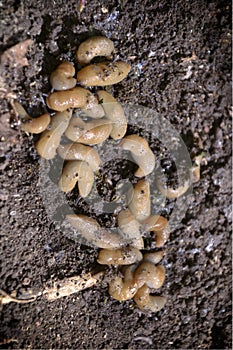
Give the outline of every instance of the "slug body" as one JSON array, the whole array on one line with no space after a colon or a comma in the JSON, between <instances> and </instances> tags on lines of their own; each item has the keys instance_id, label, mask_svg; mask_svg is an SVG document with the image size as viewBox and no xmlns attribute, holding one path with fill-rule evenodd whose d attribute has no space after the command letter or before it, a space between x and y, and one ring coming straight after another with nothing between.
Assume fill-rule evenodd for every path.
<instances>
[{"instance_id":1,"label":"slug body","mask_svg":"<svg viewBox=\"0 0 233 350\"><path fill-rule=\"evenodd\" d=\"M112 129L112 125L108 119L104 118L90 121L91 122L85 122L77 117L73 117L65 133L68 138L73 141L89 145L99 144L105 141L109 136Z\"/></svg>"},{"instance_id":2,"label":"slug body","mask_svg":"<svg viewBox=\"0 0 233 350\"><path fill-rule=\"evenodd\" d=\"M142 260L143 257L141 252L136 248L132 247L128 246L130 247L123 247L115 250L113 249L104 249L100 251L98 257L97 261L101 264L110 265L129 265L141 260Z\"/></svg>"},{"instance_id":3,"label":"slug body","mask_svg":"<svg viewBox=\"0 0 233 350\"><path fill-rule=\"evenodd\" d=\"M64 192L69 192L75 187L77 180L78 182L79 193L81 197L86 197L91 191L94 181L94 175L93 171L88 164L84 161L75 160L73 161L68 161L64 168L62 172L62 175L59 181L59 185L60 189Z\"/></svg>"},{"instance_id":4,"label":"slug body","mask_svg":"<svg viewBox=\"0 0 233 350\"><path fill-rule=\"evenodd\" d=\"M141 236L139 227L140 227L139 223L138 222L134 217L128 208L127 210L122 210L118 215L117 222L118 220L118 225L120 229L123 233L123 235L126 241L134 247L139 249L143 249L144 247L144 242L142 237Z\"/></svg>"},{"instance_id":5,"label":"slug body","mask_svg":"<svg viewBox=\"0 0 233 350\"><path fill-rule=\"evenodd\" d=\"M50 78L50 83L52 87L56 90L67 90L72 88L75 87L76 83L76 79L72 77L75 75L75 69L73 65L71 63L67 62L62 62L51 75Z\"/></svg>"},{"instance_id":6,"label":"slug body","mask_svg":"<svg viewBox=\"0 0 233 350\"><path fill-rule=\"evenodd\" d=\"M111 132L110 135L114 140L117 140L123 138L126 132L127 128L127 122L124 111L120 104L116 101L114 97L107 92L103 90L99 90L101 91L97 91L98 98L105 112L106 117L112 122L113 127Z\"/></svg>"},{"instance_id":7,"label":"slug body","mask_svg":"<svg viewBox=\"0 0 233 350\"><path fill-rule=\"evenodd\" d=\"M77 229L80 235L86 239L89 242L96 246L96 247L109 249L115 248L119 248L124 245L124 241L121 236L105 229L101 228L97 221L84 215L77 215L71 214L66 216L67 219L73 227Z\"/></svg>"},{"instance_id":8,"label":"slug body","mask_svg":"<svg viewBox=\"0 0 233 350\"><path fill-rule=\"evenodd\" d=\"M58 153L63 159L68 160L81 160L87 162L88 164L94 172L98 170L100 166L101 162L101 160L97 152L94 148L87 146L85 146L79 143L69 143L71 144L60 145L58 148Z\"/></svg>"},{"instance_id":9,"label":"slug body","mask_svg":"<svg viewBox=\"0 0 233 350\"><path fill-rule=\"evenodd\" d=\"M166 253L162 250L160 251L149 253L144 254L143 259L143 261L149 262L153 264L158 264L163 258L165 254Z\"/></svg>"},{"instance_id":10,"label":"slug body","mask_svg":"<svg viewBox=\"0 0 233 350\"><path fill-rule=\"evenodd\" d=\"M170 234L170 228L167 219L161 216L156 215L152 215L143 221L143 226L146 231L150 231L154 232L155 236L156 243L156 247L162 247L166 243L169 238Z\"/></svg>"},{"instance_id":11,"label":"slug body","mask_svg":"<svg viewBox=\"0 0 233 350\"><path fill-rule=\"evenodd\" d=\"M124 278L117 276L111 282L109 285L109 294L115 299L121 301L129 300L129 299L133 298L136 293L138 289L137 283L135 281L133 274L135 268L134 265L130 265L125 268L124 273Z\"/></svg>"},{"instance_id":12,"label":"slug body","mask_svg":"<svg viewBox=\"0 0 233 350\"><path fill-rule=\"evenodd\" d=\"M51 120L50 115L47 113L40 116L41 117L33 118L28 118L24 121L22 122L21 126L21 130L22 130L28 133L38 134L46 130Z\"/></svg>"},{"instance_id":13,"label":"slug body","mask_svg":"<svg viewBox=\"0 0 233 350\"><path fill-rule=\"evenodd\" d=\"M125 79L128 74L130 70L130 65L124 62L119 61L114 63L110 62L98 63L86 66L79 71L77 75L77 80L81 85L86 86L104 86L116 84Z\"/></svg>"},{"instance_id":14,"label":"slug body","mask_svg":"<svg viewBox=\"0 0 233 350\"><path fill-rule=\"evenodd\" d=\"M135 176L139 177L145 177L153 171L155 166L155 157L146 140L138 135L125 136L127 129L127 120L123 109L111 94L103 90L97 90L94 95L87 89L76 85L76 83L85 87L106 86L116 84L125 79L131 68L127 62L107 62L114 50L113 42L104 36L95 36L88 39L80 45L76 53L78 64L84 67L77 74L76 80L74 66L68 62L61 63L51 75L50 80L52 88L56 91L49 94L46 100L47 106L57 112L51 119L50 114L45 114L37 118L31 118L19 103L15 102L14 110L22 119L21 129L28 133L42 133L36 148L41 157L50 160L58 153L62 159L66 160L59 182L59 187L63 192L68 193L78 186L80 196L84 198L90 194L94 183L94 172L98 172L102 162L96 150L88 145L102 144L110 135L115 140L123 139L120 144L123 149L130 151L134 160L138 166ZM166 298L150 295L150 289L158 289L163 285L165 277L165 268L159 264L165 254L165 250L160 250L142 255L141 249L145 248L140 229L153 232L156 240L156 247L163 247L169 237L170 229L166 219L157 215L151 215L150 188L149 182L145 180L139 180L127 193L127 204L128 208L120 211L117 218L117 227L112 230L101 227L97 220L81 214L71 214L66 216L67 221L77 230L76 234L86 242L100 248L97 260L99 264L111 266L119 266L118 275L112 278L109 287L109 294L114 298L120 301L129 300L133 297L140 310L156 312L162 309L166 302ZM166 189L158 182L161 192L170 198L175 198L183 194L189 188L189 183L175 190L170 188ZM98 56L106 56L106 62L91 64L92 59ZM200 175L200 167L191 169L194 181ZM61 145L61 138L64 133L73 143ZM72 118L72 109L79 109L74 111Z\"/></svg>"},{"instance_id":15,"label":"slug body","mask_svg":"<svg viewBox=\"0 0 233 350\"><path fill-rule=\"evenodd\" d=\"M94 36L81 43L76 53L77 60L80 65L84 65L89 64L94 57L99 56L111 56L114 50L114 46L112 41L109 39L105 37L101 36Z\"/></svg>"},{"instance_id":16,"label":"slug body","mask_svg":"<svg viewBox=\"0 0 233 350\"><path fill-rule=\"evenodd\" d=\"M144 285L138 290L134 297L134 300L137 305L141 310L146 311L157 312L161 310L164 306L165 305L167 300L165 297L157 296L152 296L150 295L150 291L147 285Z\"/></svg>"},{"instance_id":17,"label":"slug body","mask_svg":"<svg viewBox=\"0 0 233 350\"><path fill-rule=\"evenodd\" d=\"M150 191L150 187L149 182L148 182L144 180L140 180L134 187L133 191L130 191L129 196L128 194L129 202L128 206L131 212L134 216L139 222L144 220L148 217L149 217L151 212Z\"/></svg>"},{"instance_id":18,"label":"slug body","mask_svg":"<svg viewBox=\"0 0 233 350\"><path fill-rule=\"evenodd\" d=\"M36 118L32 118L26 111L22 105L18 102L16 101L15 100L13 104L16 114L20 117L21 121L20 129L25 132L28 133L33 133L38 134L42 132L47 128L49 124L51 119L49 114L47 113L40 116Z\"/></svg>"},{"instance_id":19,"label":"slug body","mask_svg":"<svg viewBox=\"0 0 233 350\"><path fill-rule=\"evenodd\" d=\"M157 184L158 188L162 194L168 198L172 199L177 198L181 196L188 190L190 186L190 182L189 180L185 181L184 185L181 186L175 189L171 187L171 188L168 187L166 188L165 189L159 180L157 180Z\"/></svg>"},{"instance_id":20,"label":"slug body","mask_svg":"<svg viewBox=\"0 0 233 350\"><path fill-rule=\"evenodd\" d=\"M88 90L81 87L73 87L75 88L63 91L57 91L49 95L46 100L47 106L53 110L62 112L70 108L78 108L89 109L93 108L94 104L98 106L98 101L96 97Z\"/></svg>"},{"instance_id":21,"label":"slug body","mask_svg":"<svg viewBox=\"0 0 233 350\"><path fill-rule=\"evenodd\" d=\"M135 172L135 176L139 177L143 177L149 174L154 170L155 164L155 157L149 146L147 142L144 138L140 137L137 135L129 135L124 138L120 143L121 147L125 150L129 150L132 154L132 156L135 161L139 167L139 169Z\"/></svg>"},{"instance_id":22,"label":"slug body","mask_svg":"<svg viewBox=\"0 0 233 350\"><path fill-rule=\"evenodd\" d=\"M19 102L15 101L14 100L13 105L16 115L20 117L21 119L26 120L31 118L27 112L24 108Z\"/></svg>"},{"instance_id":23,"label":"slug body","mask_svg":"<svg viewBox=\"0 0 233 350\"><path fill-rule=\"evenodd\" d=\"M52 159L56 155L56 151L60 143L61 137L62 135L65 131L69 123L71 117L72 111L65 111L63 112L57 113L51 118L50 129L43 132L41 136L36 145L37 152L41 155L40 156L46 159Z\"/></svg>"},{"instance_id":24,"label":"slug body","mask_svg":"<svg viewBox=\"0 0 233 350\"><path fill-rule=\"evenodd\" d=\"M157 266L152 263L148 261L143 261L137 268L134 275L135 279L135 280L140 288L141 287L145 284L149 285L148 286L148 287L156 289L160 288L163 284L165 279L165 270L163 266L161 265L157 265Z\"/></svg>"},{"instance_id":25,"label":"slug body","mask_svg":"<svg viewBox=\"0 0 233 350\"><path fill-rule=\"evenodd\" d=\"M90 102L89 104L86 108L82 108L82 110L85 114L85 115L90 117L94 119L96 119L103 118L105 114L104 111L103 107L99 104L96 103L96 99L92 104Z\"/></svg>"}]
</instances>

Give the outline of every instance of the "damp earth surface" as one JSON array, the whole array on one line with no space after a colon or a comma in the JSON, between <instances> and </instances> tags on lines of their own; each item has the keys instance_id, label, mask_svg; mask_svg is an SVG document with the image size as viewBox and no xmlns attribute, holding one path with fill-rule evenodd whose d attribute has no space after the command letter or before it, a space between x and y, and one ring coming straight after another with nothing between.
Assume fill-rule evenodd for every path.
<instances>
[{"instance_id":1,"label":"damp earth surface","mask_svg":"<svg viewBox=\"0 0 233 350\"><path fill-rule=\"evenodd\" d=\"M115 59L126 61L133 66L127 79L111 87L110 91L119 102L126 104L137 104L154 110L169 121L184 140L192 161L203 152L200 181L194 184L190 203L185 216L171 234L163 261L166 271L166 280L160 291L168 300L164 308L158 313L145 313L139 310L133 301L120 302L112 299L108 293L107 276L96 285L79 293L50 302L42 298L27 304L11 303L2 307L1 316L0 344L2 348L133 349L231 349L231 177L231 87L231 6L229 1L137 1L86 1L83 11L79 13L77 1L20 1L8 0L1 5L1 35L2 71L0 83L1 104L0 125L0 170L1 242L0 246L1 266L1 289L10 294L15 293L19 297L32 291L40 291L55 281L96 270L98 251L66 236L56 220L52 220L48 214L42 196L39 182L40 170L39 156L35 149L36 136L28 136L19 130L19 122L12 108L12 102L16 99L22 104L29 114L35 117L45 113L45 98L50 89L49 76L62 60L75 61L76 48L90 35L105 35L112 40L116 49ZM118 181L120 169L132 181L136 166L109 162L102 171L103 178L107 176L113 184ZM24 58L16 55L7 59L6 50L26 39L30 44ZM88 214L88 207L82 199L77 197L77 191L66 196L71 208L78 208L81 214ZM153 151L158 154L157 140L149 139L148 130L139 130L133 125L128 133L137 133L148 140ZM165 150L161 163L165 173L172 173L174 165ZM102 225L109 227L114 221L114 217L107 214L94 214ZM102 186L99 180L100 193L107 198L111 188ZM162 214L168 215L173 202L168 200ZM110 275L116 273L113 268L106 273Z\"/></svg>"}]
</instances>

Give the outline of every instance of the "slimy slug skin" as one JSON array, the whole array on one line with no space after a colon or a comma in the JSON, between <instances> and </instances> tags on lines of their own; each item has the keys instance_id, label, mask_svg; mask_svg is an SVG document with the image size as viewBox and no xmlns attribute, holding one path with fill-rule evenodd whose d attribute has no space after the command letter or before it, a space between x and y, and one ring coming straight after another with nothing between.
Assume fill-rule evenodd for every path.
<instances>
[{"instance_id":1,"label":"slimy slug skin","mask_svg":"<svg viewBox=\"0 0 233 350\"><path fill-rule=\"evenodd\" d=\"M70 192L75 186L78 181L78 183L79 193L81 197L86 197L91 191L94 181L94 175L93 171L86 161L75 160L71 161L68 161L64 168L62 172L62 175L59 181L59 186L62 192Z\"/></svg>"},{"instance_id":2,"label":"slimy slug skin","mask_svg":"<svg viewBox=\"0 0 233 350\"><path fill-rule=\"evenodd\" d=\"M163 284L165 279L165 270L163 266L161 265L156 265L148 261L143 261L136 270L134 274L134 277L139 287L141 287L145 284L149 285L148 286L148 287L156 289L160 288Z\"/></svg>"},{"instance_id":3,"label":"slimy slug skin","mask_svg":"<svg viewBox=\"0 0 233 350\"><path fill-rule=\"evenodd\" d=\"M135 218L140 222L144 220L150 216L151 212L150 190L150 185L148 184L150 183L145 180L140 180L134 187L131 194L131 190L128 196L130 200L128 207Z\"/></svg>"},{"instance_id":4,"label":"slimy slug skin","mask_svg":"<svg viewBox=\"0 0 233 350\"><path fill-rule=\"evenodd\" d=\"M126 269L123 271L124 277L116 276L109 284L109 294L115 299L119 301L124 301L132 299L136 293L138 289L137 283L135 282L133 273L135 269L135 265L130 265L124 268Z\"/></svg>"},{"instance_id":5,"label":"slimy slug skin","mask_svg":"<svg viewBox=\"0 0 233 350\"><path fill-rule=\"evenodd\" d=\"M24 108L19 102L15 101L13 103L13 107L16 113L20 118L21 123L20 125L20 129L25 132L28 133L38 134L44 131L48 126L51 120L50 115L47 113L35 118L33 118L28 114Z\"/></svg>"},{"instance_id":6,"label":"slimy slug skin","mask_svg":"<svg viewBox=\"0 0 233 350\"><path fill-rule=\"evenodd\" d=\"M73 77L75 74L75 70L74 65L68 62L62 62L51 75L50 78L50 83L53 89L60 91L61 90L67 90L75 87L77 80Z\"/></svg>"},{"instance_id":7,"label":"slimy slug skin","mask_svg":"<svg viewBox=\"0 0 233 350\"><path fill-rule=\"evenodd\" d=\"M65 135L72 141L85 144L86 145L91 145L103 143L109 136L112 129L112 125L109 120L105 118L93 120L89 122L85 122L77 117L73 117L66 131Z\"/></svg>"},{"instance_id":8,"label":"slimy slug skin","mask_svg":"<svg viewBox=\"0 0 233 350\"><path fill-rule=\"evenodd\" d=\"M61 139L62 136L68 126L72 113L71 109L66 111L60 112L59 112L54 115L51 119L51 122L49 126L49 130L47 130L42 133L40 138L36 144L36 147L37 151L41 157L46 159L49 160L55 157L56 153L56 151L60 143Z\"/></svg>"},{"instance_id":9,"label":"slimy slug skin","mask_svg":"<svg viewBox=\"0 0 233 350\"><path fill-rule=\"evenodd\" d=\"M150 174L154 169L155 165L155 157L149 146L148 142L143 138L137 135L131 135L127 136L121 141L120 146L125 150L131 151L132 155L132 156L136 163L139 167L135 174L136 177L143 177Z\"/></svg>"},{"instance_id":10,"label":"slimy slug skin","mask_svg":"<svg viewBox=\"0 0 233 350\"><path fill-rule=\"evenodd\" d=\"M166 298L159 296L151 296L150 294L151 288L155 289L159 289L163 285L165 276L165 268L161 265L156 265L151 261L159 262L163 256L165 252L156 252L152 253L148 253L144 256L142 261L126 266L121 269L121 276L116 276L110 281L109 286L109 294L115 299L120 301L127 300L133 298L138 307L142 310L146 312L157 312L161 310L164 306L167 300Z\"/></svg>"},{"instance_id":11,"label":"slimy slug skin","mask_svg":"<svg viewBox=\"0 0 233 350\"><path fill-rule=\"evenodd\" d=\"M153 252L144 254L143 257L143 261L149 262L153 264L158 264L163 258L165 254L165 251L164 250L160 250L160 251Z\"/></svg>"},{"instance_id":12,"label":"slimy slug skin","mask_svg":"<svg viewBox=\"0 0 233 350\"><path fill-rule=\"evenodd\" d=\"M154 232L155 236L156 246L157 248L162 247L163 247L169 238L170 234L170 227L167 219L161 216L157 215L151 215L151 216L144 220L142 224L143 224L144 229L147 231Z\"/></svg>"},{"instance_id":13,"label":"slimy slug skin","mask_svg":"<svg viewBox=\"0 0 233 350\"><path fill-rule=\"evenodd\" d=\"M108 265L129 265L141 260L143 258L142 254L138 249L133 247L127 246L128 247L124 247L117 249L104 249L100 251L98 257L97 261L101 264Z\"/></svg>"},{"instance_id":14,"label":"slimy slug skin","mask_svg":"<svg viewBox=\"0 0 233 350\"><path fill-rule=\"evenodd\" d=\"M104 228L102 228L96 220L85 215L80 215L70 214L65 216L72 226L77 229L78 233L89 242L95 246L99 248L113 249L122 247L125 243L123 238L118 234Z\"/></svg>"},{"instance_id":15,"label":"slimy slug skin","mask_svg":"<svg viewBox=\"0 0 233 350\"><path fill-rule=\"evenodd\" d=\"M171 187L167 187L165 188L159 180L157 180L157 184L158 188L162 194L168 198L172 199L177 198L183 195L189 189L190 185L190 180L186 180L183 185L182 185L175 189Z\"/></svg>"},{"instance_id":16,"label":"slimy slug skin","mask_svg":"<svg viewBox=\"0 0 233 350\"><path fill-rule=\"evenodd\" d=\"M46 130L51 120L50 115L47 113L44 114L36 118L29 118L24 121L22 121L21 126L21 130L28 133L39 134Z\"/></svg>"},{"instance_id":17,"label":"slimy slug skin","mask_svg":"<svg viewBox=\"0 0 233 350\"><path fill-rule=\"evenodd\" d=\"M79 71L77 75L77 80L80 85L89 87L92 86L106 86L116 84L125 79L129 72L131 68L129 64L124 62L119 61L117 62L110 62L98 63L86 66Z\"/></svg>"},{"instance_id":18,"label":"slimy slug skin","mask_svg":"<svg viewBox=\"0 0 233 350\"><path fill-rule=\"evenodd\" d=\"M103 165L99 153L90 145L99 145L111 137L111 143L117 143L123 150L130 151L134 160L138 166L135 176L141 178L146 176L153 172L155 165L155 157L147 141L136 134L125 136L127 129L127 119L122 107L110 93L104 90L98 90L93 93L84 87L102 87L117 84L127 77L131 67L128 63L120 61L111 62L114 46L111 40L103 36L94 36L89 38L80 45L76 53L78 67L82 66L75 79L75 68L73 64L66 61L61 63L50 76L52 90L46 99L47 107L56 112L51 118L48 112L36 118L31 118L19 102L14 102L14 110L21 118L21 129L27 133L42 133L36 144L36 149L40 156L48 160L52 159L58 154L64 160L65 164L58 184L61 191L67 193L71 191L77 186L79 191L79 196L92 198L92 190L96 174ZM165 254L165 248L143 254L144 249L148 249L147 241L143 238L146 230L154 234L156 248L163 248L169 237L170 231L168 220L161 216L151 214L150 185L146 179L140 179L127 194L127 201L122 208L118 208L114 213L116 224L113 229L101 227L96 219L82 214L72 214L66 215L66 219L76 232L84 244L92 245L99 249L97 261L100 265L113 266L118 268L117 274L111 278L109 285L109 293L115 300L124 301L133 298L139 309L145 312L156 312L162 309L166 302L166 298L149 294L163 285L165 278L165 268L159 264ZM169 198L176 198L186 192L189 186L189 182L177 189L165 188L158 181L158 186L162 193ZM104 57L105 62L93 63L93 59L99 56ZM201 169L192 168L193 174L198 178Z\"/></svg>"},{"instance_id":19,"label":"slimy slug skin","mask_svg":"<svg viewBox=\"0 0 233 350\"><path fill-rule=\"evenodd\" d=\"M150 290L146 284L140 288L137 292L134 297L134 300L137 305L142 311L151 312L157 312L161 310L165 305L167 300L165 297L159 296L151 296L150 294Z\"/></svg>"},{"instance_id":20,"label":"slimy slug skin","mask_svg":"<svg viewBox=\"0 0 233 350\"><path fill-rule=\"evenodd\" d=\"M99 100L105 112L106 116L106 118L110 120L112 124L112 130L110 134L110 135L114 140L118 140L123 138L126 132L127 128L127 120L123 109L121 106L112 95L107 92L103 90L100 90L96 92Z\"/></svg>"},{"instance_id":21,"label":"slimy slug skin","mask_svg":"<svg viewBox=\"0 0 233 350\"><path fill-rule=\"evenodd\" d=\"M73 88L68 90L62 91L57 91L50 94L48 96L46 99L47 106L51 109L61 112L66 110L70 108L81 108L85 109L90 108L95 104L98 105L98 101L96 97L88 90L81 87L75 87Z\"/></svg>"},{"instance_id":22,"label":"slimy slug skin","mask_svg":"<svg viewBox=\"0 0 233 350\"><path fill-rule=\"evenodd\" d=\"M107 58L111 56L114 50L114 46L113 42L109 39L103 36L95 36L88 38L85 42L81 43L76 53L76 57L79 64L81 65L85 65L89 64L94 57L99 56L103 56L107 57Z\"/></svg>"},{"instance_id":23,"label":"slimy slug skin","mask_svg":"<svg viewBox=\"0 0 233 350\"><path fill-rule=\"evenodd\" d=\"M70 144L60 145L57 150L59 155L65 160L82 160L88 163L88 164L94 172L98 171L100 166L102 162L99 156L97 151L92 147L83 145L84 144L78 143L68 143Z\"/></svg>"},{"instance_id":24,"label":"slimy slug skin","mask_svg":"<svg viewBox=\"0 0 233 350\"><path fill-rule=\"evenodd\" d=\"M134 247L139 249L143 249L144 247L144 242L140 232L140 225L139 223L132 214L129 209L126 209L119 212L117 219L118 226L123 233L124 239L125 237L126 242Z\"/></svg>"},{"instance_id":25,"label":"slimy slug skin","mask_svg":"<svg viewBox=\"0 0 233 350\"><path fill-rule=\"evenodd\" d=\"M95 119L103 118L105 115L104 109L103 108L101 104L97 104L97 99L94 100L88 104L85 108L81 108L83 113L87 116L92 118Z\"/></svg>"}]
</instances>

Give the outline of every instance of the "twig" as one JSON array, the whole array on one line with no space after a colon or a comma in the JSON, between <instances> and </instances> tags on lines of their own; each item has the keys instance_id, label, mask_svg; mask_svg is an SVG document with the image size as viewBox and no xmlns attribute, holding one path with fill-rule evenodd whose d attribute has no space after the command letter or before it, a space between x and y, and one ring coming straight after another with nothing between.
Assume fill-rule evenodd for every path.
<instances>
[{"instance_id":1,"label":"twig","mask_svg":"<svg viewBox=\"0 0 233 350\"><path fill-rule=\"evenodd\" d=\"M51 301L76 293L92 286L96 284L103 275L104 273L103 271L94 275L88 274L83 277L77 276L71 277L54 283L52 288L45 289L42 293L43 297L50 301Z\"/></svg>"},{"instance_id":2,"label":"twig","mask_svg":"<svg viewBox=\"0 0 233 350\"><path fill-rule=\"evenodd\" d=\"M36 298L37 297L33 295L31 298L27 299L18 299L12 296L7 294L6 292L1 289L0 288L0 293L2 296L0 298L0 302L2 305L7 304L11 302L22 303L28 303L34 301Z\"/></svg>"},{"instance_id":3,"label":"twig","mask_svg":"<svg viewBox=\"0 0 233 350\"><path fill-rule=\"evenodd\" d=\"M10 339L4 339L0 341L0 345L3 345L13 343L13 342L18 343L18 340L13 338L8 338Z\"/></svg>"},{"instance_id":4,"label":"twig","mask_svg":"<svg viewBox=\"0 0 233 350\"><path fill-rule=\"evenodd\" d=\"M11 302L20 303L27 303L35 301L37 297L41 296L49 301L53 301L66 296L76 293L92 286L96 284L104 274L104 270L100 272L95 274L96 275L87 274L82 277L80 276L75 276L68 278L66 278L58 282L54 282L52 288L47 288L41 292L32 295L32 297L27 299L18 299L8 294L0 288L0 294L2 295L0 298L0 304L4 305Z\"/></svg>"}]
</instances>

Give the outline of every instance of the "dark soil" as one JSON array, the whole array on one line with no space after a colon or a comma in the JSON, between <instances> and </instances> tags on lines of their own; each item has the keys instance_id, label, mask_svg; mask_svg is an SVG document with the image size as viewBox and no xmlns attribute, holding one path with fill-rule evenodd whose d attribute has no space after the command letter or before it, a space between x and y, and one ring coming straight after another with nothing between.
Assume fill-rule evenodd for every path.
<instances>
[{"instance_id":1,"label":"dark soil","mask_svg":"<svg viewBox=\"0 0 233 350\"><path fill-rule=\"evenodd\" d=\"M38 182L40 171L39 158L35 150L33 138L20 132L10 102L9 93L13 93L33 117L44 111L43 93L49 92L48 76L62 58L74 60L75 51L80 42L92 33L99 33L109 36L114 42L117 52L116 57L131 63L132 68L129 78L111 88L114 95L121 103L136 103L150 108L167 118L182 137L192 158L204 151L200 181L194 185L191 202L185 216L171 236L163 263L167 271L165 283L160 292L169 298L165 308L157 314L147 314L138 310L133 301L121 303L112 299L108 294L106 280L91 288L74 295L50 302L42 298L28 304L11 303L2 307L0 338L2 348L23 349L37 348L102 349L231 349L231 343L231 111L231 3L225 0L153 1L87 1L83 12L79 14L77 0L61 1L6 0L1 6L1 52L30 37L34 43L27 55L29 67L3 66L2 75L6 90L2 90L0 159L1 203L1 288L8 293L16 292L18 297L30 290L36 291L43 290L48 283L95 269L97 250L69 239L47 213ZM110 225L111 219L106 216L98 218L103 224ZM85 212L84 204L79 200L75 203ZM72 194L68 199L74 205Z\"/></svg>"}]
</instances>

